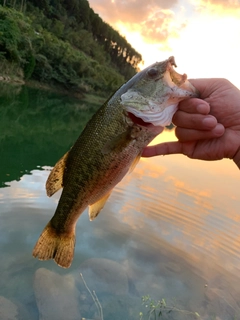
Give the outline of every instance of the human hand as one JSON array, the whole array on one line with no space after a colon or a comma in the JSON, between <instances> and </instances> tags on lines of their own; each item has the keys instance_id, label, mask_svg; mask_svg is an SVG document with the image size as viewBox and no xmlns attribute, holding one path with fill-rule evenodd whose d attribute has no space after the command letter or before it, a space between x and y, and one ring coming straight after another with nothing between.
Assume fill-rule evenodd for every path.
<instances>
[{"instance_id":1,"label":"human hand","mask_svg":"<svg viewBox=\"0 0 240 320\"><path fill-rule=\"evenodd\" d=\"M179 141L162 143L154 146L146 147L143 152L142 157L148 157L159 155L175 154L180 153L194 159L209 160L219 160L225 158L233 159L240 169L240 90L235 87L232 83L225 79L195 79L190 81L200 93L200 99L194 98L180 102L179 107L173 118L173 123L177 126L175 133Z\"/></svg>"}]
</instances>

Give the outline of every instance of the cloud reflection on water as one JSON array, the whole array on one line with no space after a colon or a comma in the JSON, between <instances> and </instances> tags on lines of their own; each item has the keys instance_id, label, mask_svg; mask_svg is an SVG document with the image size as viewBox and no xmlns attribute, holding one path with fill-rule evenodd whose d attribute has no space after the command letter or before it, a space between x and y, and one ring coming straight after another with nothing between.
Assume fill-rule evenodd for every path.
<instances>
[{"instance_id":1,"label":"cloud reflection on water","mask_svg":"<svg viewBox=\"0 0 240 320\"><path fill-rule=\"evenodd\" d=\"M231 270L239 269L240 253L240 242L239 234L240 226L238 209L240 204L238 189L239 185L239 179L237 167L229 160L224 160L217 162L203 162L196 160L191 160L181 155L173 155L169 156L161 156L150 159L143 159L134 172L134 180L124 179L119 187L123 190L131 190L124 207L126 208L120 212L128 212L129 205L148 218L144 221L145 228L148 219L156 223L159 237L164 239L174 246L195 256L202 252L212 259ZM156 143L165 141L176 140L173 131L168 131L158 137ZM123 219L134 225L134 218L127 216Z\"/></svg>"},{"instance_id":2,"label":"cloud reflection on water","mask_svg":"<svg viewBox=\"0 0 240 320\"><path fill-rule=\"evenodd\" d=\"M36 267L48 267L64 274L76 269L86 259L93 257L112 259L122 263L135 284L139 295L150 293L157 296L172 297L182 297L185 302L189 300L192 309L204 312L203 303L207 298L214 301L212 308L220 312L221 306L216 305L218 300L231 305L239 312L240 307L236 301L240 300L240 291L237 287L240 262L240 220L238 212L240 201L238 194L239 183L238 170L230 161L208 162L194 161L180 155L142 159L132 174L127 176L114 190L104 209L94 222L90 222L86 210L80 218L77 227L75 256L71 271L62 271L52 262L41 262L31 258L31 252L37 237L53 214L60 194L59 192L51 198L46 197L45 182L49 173L49 167L44 170L34 170L29 174L22 177L20 181L12 181L9 188L0 188L1 220L1 232L0 241L2 255L7 258L0 268L4 274L16 268L16 264L27 256L27 264ZM161 141L174 139L174 133L167 131L158 138ZM208 289L203 287L207 281Z\"/></svg>"},{"instance_id":3,"label":"cloud reflection on water","mask_svg":"<svg viewBox=\"0 0 240 320\"><path fill-rule=\"evenodd\" d=\"M132 174L127 176L116 188L101 215L106 215L111 210L119 222L129 225L131 229L142 233L141 237L150 244L153 231L157 232L157 237L178 248L196 257L200 251L230 269L238 268L238 264L240 257L240 238L239 234L240 224L238 191L239 180L237 168L229 161L225 160L217 162L203 162L189 159L181 155L173 155L169 156L161 156L149 159L142 159ZM13 181L10 188L0 188L0 199L9 210L22 201L25 207L48 209L53 215L60 193L51 198L47 197L45 191L45 182L49 173L49 167L44 170L33 170L31 175L24 175L19 182ZM167 131L158 137L156 143L175 139L173 131ZM149 235L145 234L149 225Z\"/></svg>"}]
</instances>

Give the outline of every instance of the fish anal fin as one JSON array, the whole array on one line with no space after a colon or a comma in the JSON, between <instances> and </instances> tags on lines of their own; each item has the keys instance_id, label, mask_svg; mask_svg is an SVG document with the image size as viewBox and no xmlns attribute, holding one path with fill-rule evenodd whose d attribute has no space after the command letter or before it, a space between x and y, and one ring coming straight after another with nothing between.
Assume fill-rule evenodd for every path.
<instances>
[{"instance_id":1,"label":"fish anal fin","mask_svg":"<svg viewBox=\"0 0 240 320\"><path fill-rule=\"evenodd\" d=\"M98 215L100 211L101 211L109 197L111 193L112 192L110 192L105 195L99 200L93 204L89 206L89 217L90 221L94 220Z\"/></svg>"},{"instance_id":2,"label":"fish anal fin","mask_svg":"<svg viewBox=\"0 0 240 320\"><path fill-rule=\"evenodd\" d=\"M33 256L41 260L45 260L54 259L56 263L60 266L64 268L68 268L71 264L73 259L74 254L75 240L75 229L70 233L66 233L62 234L56 232L52 226L50 221L43 231L38 240L34 248L33 252Z\"/></svg>"},{"instance_id":3,"label":"fish anal fin","mask_svg":"<svg viewBox=\"0 0 240 320\"><path fill-rule=\"evenodd\" d=\"M69 152L67 152L56 164L50 173L46 183L46 191L48 196L50 197L60 189L63 187L63 174L66 166L66 162L68 157Z\"/></svg>"},{"instance_id":4,"label":"fish anal fin","mask_svg":"<svg viewBox=\"0 0 240 320\"><path fill-rule=\"evenodd\" d=\"M133 161L129 169L128 173L131 173L134 169L138 163L141 157L141 152Z\"/></svg>"}]
</instances>

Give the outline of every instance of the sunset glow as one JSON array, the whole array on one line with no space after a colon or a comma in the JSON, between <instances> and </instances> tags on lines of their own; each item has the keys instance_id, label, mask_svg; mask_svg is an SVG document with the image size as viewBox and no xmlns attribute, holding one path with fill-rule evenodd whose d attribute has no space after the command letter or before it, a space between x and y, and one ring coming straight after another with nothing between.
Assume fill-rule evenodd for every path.
<instances>
[{"instance_id":1,"label":"sunset glow","mask_svg":"<svg viewBox=\"0 0 240 320\"><path fill-rule=\"evenodd\" d=\"M90 5L101 18L119 31L138 52L142 54L144 63L140 68L165 59L174 54L178 67L178 72L187 74L189 78L218 77L223 77L228 79L240 88L240 80L238 76L238 61L240 54L240 0L142 0L138 1L134 0L125 1L121 0L89 0Z\"/></svg>"}]
</instances>

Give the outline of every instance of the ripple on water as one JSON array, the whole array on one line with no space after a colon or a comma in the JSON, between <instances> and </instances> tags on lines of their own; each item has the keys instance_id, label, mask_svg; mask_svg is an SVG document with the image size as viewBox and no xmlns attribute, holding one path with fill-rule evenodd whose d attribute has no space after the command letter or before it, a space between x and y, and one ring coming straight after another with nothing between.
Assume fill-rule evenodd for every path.
<instances>
[{"instance_id":1,"label":"ripple on water","mask_svg":"<svg viewBox=\"0 0 240 320\"><path fill-rule=\"evenodd\" d=\"M155 165L151 166L148 162L141 161L134 172L134 179L125 178L115 189L113 202L117 203L120 210L121 217L118 219L124 219L130 223L133 227L137 225L141 232L141 240L148 242L154 232L158 232L158 237L163 239L182 250L185 250L195 255L199 252L203 253L211 259L221 260L229 266L236 267L236 262L240 260L240 238L239 234L240 226L240 222L236 214L236 206L240 206L240 201L237 201L234 195L235 189L232 197L220 197L222 190L220 187L220 196L217 189L220 185L215 176L215 183L205 190L198 185L198 181L183 182L177 177L173 178L169 176L169 172L163 168L158 169ZM126 217L130 211L134 218ZM208 181L209 175L204 180ZM231 193L230 189L227 193Z\"/></svg>"}]
</instances>

